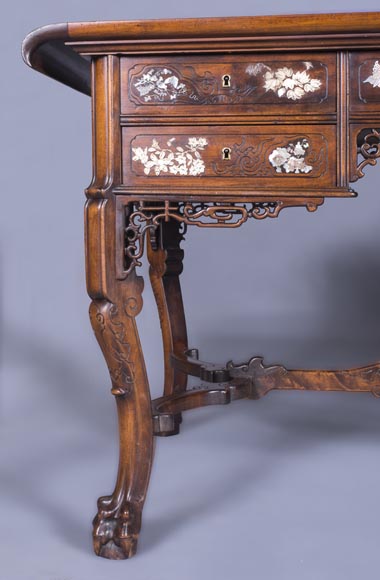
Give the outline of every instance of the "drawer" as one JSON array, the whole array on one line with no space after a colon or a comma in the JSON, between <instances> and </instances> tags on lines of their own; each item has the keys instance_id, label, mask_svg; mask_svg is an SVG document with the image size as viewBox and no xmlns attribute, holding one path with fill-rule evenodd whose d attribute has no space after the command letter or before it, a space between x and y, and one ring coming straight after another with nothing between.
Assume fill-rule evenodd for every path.
<instances>
[{"instance_id":1,"label":"drawer","mask_svg":"<svg viewBox=\"0 0 380 580\"><path fill-rule=\"evenodd\" d=\"M380 52L361 52L350 54L350 83L351 105L351 112L364 112L369 118L372 112L380 112Z\"/></svg>"},{"instance_id":2,"label":"drawer","mask_svg":"<svg viewBox=\"0 0 380 580\"><path fill-rule=\"evenodd\" d=\"M122 131L123 153L123 180L126 187L137 188L168 187L175 193L176 188L228 189L228 191L247 189L301 189L303 195L311 194L313 189L337 187L337 154L336 127L332 125L317 126L313 125L283 125L276 128L276 134L272 126L214 127L125 127Z\"/></svg>"},{"instance_id":3,"label":"drawer","mask_svg":"<svg viewBox=\"0 0 380 580\"><path fill-rule=\"evenodd\" d=\"M125 115L202 115L219 113L224 115L241 114L282 114L286 115L328 113L334 113L336 109L336 55L327 53L266 55L262 54L178 57L142 57L138 58L126 57L121 58L121 112Z\"/></svg>"}]
</instances>

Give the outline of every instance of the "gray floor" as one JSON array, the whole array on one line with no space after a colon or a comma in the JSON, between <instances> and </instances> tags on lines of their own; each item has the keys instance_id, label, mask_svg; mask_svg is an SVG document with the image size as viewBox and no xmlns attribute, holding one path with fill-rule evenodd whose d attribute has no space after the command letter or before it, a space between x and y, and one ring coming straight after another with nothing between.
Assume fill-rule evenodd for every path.
<instances>
[{"instance_id":1,"label":"gray floor","mask_svg":"<svg viewBox=\"0 0 380 580\"><path fill-rule=\"evenodd\" d=\"M7 2L6 21L0 40L4 64L2 94L6 104L1 110L3 172L0 250L2 359L1 382L1 503L0 580L194 580L218 579L225 580L371 580L380 574L379 484L380 402L369 395L306 393L272 393L259 402L243 402L186 413L181 436L157 441L156 454L137 557L127 562L110 562L92 555L90 525L98 496L112 491L117 463L116 417L106 369L89 325L83 268L83 191L91 176L90 100L25 68L19 55L22 36L39 25L57 21L354 10L375 10L379 1L309 1L283 1L219 3L195 0L185 5L166 0L128 4L119 0L77 0ZM283 363L289 367L328 368L367 364L378 359L380 347L380 227L379 167L368 169L366 178L357 183L358 199L328 201L313 215L302 209L284 210L279 219L250 223L236 231L209 232L189 230L185 246L186 256L183 283L191 346L200 347L202 357L216 362L241 361L262 353L267 363ZM159 326L151 289L147 286L139 322L153 395L161 393L162 374Z\"/></svg>"},{"instance_id":2,"label":"gray floor","mask_svg":"<svg viewBox=\"0 0 380 580\"><path fill-rule=\"evenodd\" d=\"M259 402L238 402L228 407L206 409L188 414L180 436L158 441L138 555L128 562L112 562L97 558L91 553L90 526L96 496L112 489L116 461L113 413L106 399L97 407L79 396L56 394L73 374L91 381L91 373L79 367L66 371L57 381L43 365L10 371L7 379L14 385L26 384L32 372L36 380L32 389L21 397L16 408L9 395L4 402L13 422L5 430L5 455L3 459L2 512L7 527L1 543L2 562L6 569L0 572L1 580L101 580L123 578L168 580L201 578L240 579L261 578L344 579L371 578L380 565L378 491L380 484L379 455L380 405L368 395L273 394ZM80 388L90 390L90 384L81 383Z\"/></svg>"}]
</instances>

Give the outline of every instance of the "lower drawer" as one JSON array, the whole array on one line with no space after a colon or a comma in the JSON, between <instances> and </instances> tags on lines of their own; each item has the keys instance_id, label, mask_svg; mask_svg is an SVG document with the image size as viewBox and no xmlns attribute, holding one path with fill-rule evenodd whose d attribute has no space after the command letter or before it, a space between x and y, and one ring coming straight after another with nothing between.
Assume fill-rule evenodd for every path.
<instances>
[{"instance_id":1,"label":"lower drawer","mask_svg":"<svg viewBox=\"0 0 380 580\"><path fill-rule=\"evenodd\" d=\"M155 187L175 189L196 188L215 190L226 189L230 192L257 189L301 189L302 195L313 194L313 190L324 188L331 189L337 186L337 142L335 125L284 125L280 126L210 127L201 126L185 127L123 127L123 181L125 186L151 189Z\"/></svg>"}]
</instances>

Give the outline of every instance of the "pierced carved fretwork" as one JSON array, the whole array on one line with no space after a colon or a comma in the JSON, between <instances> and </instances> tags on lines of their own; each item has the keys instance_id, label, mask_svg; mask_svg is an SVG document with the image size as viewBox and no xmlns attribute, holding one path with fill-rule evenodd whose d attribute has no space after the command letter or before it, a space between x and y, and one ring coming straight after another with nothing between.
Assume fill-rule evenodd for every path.
<instances>
[{"instance_id":1,"label":"pierced carved fretwork","mask_svg":"<svg viewBox=\"0 0 380 580\"><path fill-rule=\"evenodd\" d=\"M368 132L364 130L358 137L358 154L364 159L358 164L357 171L357 176L360 178L364 177L364 169L367 165L376 166L377 161L380 157L380 130L372 129Z\"/></svg>"},{"instance_id":2,"label":"pierced carved fretwork","mask_svg":"<svg viewBox=\"0 0 380 580\"><path fill-rule=\"evenodd\" d=\"M287 207L305 206L309 212L316 211L319 205L323 204L323 198L293 199L289 198L280 200L252 202L248 203L218 202L213 203L197 202L171 202L167 200L163 202L137 202L125 206L124 258L124 268L118 279L125 278L136 267L141 265L141 259L144 253L145 241L145 236L147 232L153 233L161 222L166 222L172 219L181 223L183 229L181 233L184 234L187 226L192 225L204 228L238 228L250 218L261 220L267 218L277 218L281 210Z\"/></svg>"}]
</instances>

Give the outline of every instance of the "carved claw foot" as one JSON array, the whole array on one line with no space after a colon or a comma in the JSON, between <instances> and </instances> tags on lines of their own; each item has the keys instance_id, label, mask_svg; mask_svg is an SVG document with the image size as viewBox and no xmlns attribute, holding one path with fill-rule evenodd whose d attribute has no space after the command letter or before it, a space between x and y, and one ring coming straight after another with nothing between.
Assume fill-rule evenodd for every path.
<instances>
[{"instance_id":1,"label":"carved claw foot","mask_svg":"<svg viewBox=\"0 0 380 580\"><path fill-rule=\"evenodd\" d=\"M98 502L99 510L93 521L93 544L96 555L109 559L118 560L131 558L136 553L137 547L138 537L141 525L141 510L138 506L134 506L130 503L124 505L120 508L112 508L112 497L101 497Z\"/></svg>"}]
</instances>

